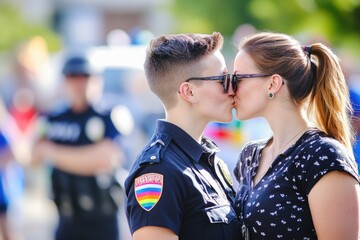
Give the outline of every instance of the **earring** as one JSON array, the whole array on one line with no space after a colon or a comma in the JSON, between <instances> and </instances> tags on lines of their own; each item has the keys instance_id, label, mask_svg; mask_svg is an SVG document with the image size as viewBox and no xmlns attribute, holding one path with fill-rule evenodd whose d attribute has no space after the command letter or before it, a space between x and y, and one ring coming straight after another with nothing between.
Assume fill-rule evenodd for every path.
<instances>
[{"instance_id":1,"label":"earring","mask_svg":"<svg viewBox=\"0 0 360 240\"><path fill-rule=\"evenodd\" d=\"M274 99L274 95L275 97L274 93L270 92L269 91L268 98L269 99Z\"/></svg>"}]
</instances>

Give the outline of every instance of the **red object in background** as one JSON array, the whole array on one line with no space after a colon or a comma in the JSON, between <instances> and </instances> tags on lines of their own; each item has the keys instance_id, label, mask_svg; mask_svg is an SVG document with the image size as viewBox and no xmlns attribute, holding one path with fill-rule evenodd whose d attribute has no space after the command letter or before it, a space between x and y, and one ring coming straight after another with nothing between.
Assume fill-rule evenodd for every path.
<instances>
[{"instance_id":1,"label":"red object in background","mask_svg":"<svg viewBox=\"0 0 360 240\"><path fill-rule=\"evenodd\" d=\"M16 123L19 130L23 133L25 133L32 124L34 120L37 115L37 110L35 106L35 97L33 93L30 89L24 88L22 88L17 90L13 97L13 103L9 110L10 113L13 117Z\"/></svg>"},{"instance_id":2,"label":"red object in background","mask_svg":"<svg viewBox=\"0 0 360 240\"><path fill-rule=\"evenodd\" d=\"M32 108L21 110L14 107L10 109L10 113L13 117L18 127L22 133L26 132L28 130L29 126L31 126L34 120L37 115L37 113L36 109L32 107Z\"/></svg>"}]
</instances>

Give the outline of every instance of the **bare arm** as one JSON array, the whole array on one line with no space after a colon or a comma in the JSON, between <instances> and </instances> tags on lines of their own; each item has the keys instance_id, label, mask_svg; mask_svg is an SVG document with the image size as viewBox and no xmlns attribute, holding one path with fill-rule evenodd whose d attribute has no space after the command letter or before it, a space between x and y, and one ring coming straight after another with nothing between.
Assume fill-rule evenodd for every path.
<instances>
[{"instance_id":1,"label":"bare arm","mask_svg":"<svg viewBox=\"0 0 360 240\"><path fill-rule=\"evenodd\" d=\"M341 172L335 171L327 174L320 179L318 183L314 186L309 195L309 204L315 228L319 240L331 240L339 239L356 240L360 239L360 185L355 179L348 174Z\"/></svg>"},{"instance_id":2,"label":"bare arm","mask_svg":"<svg viewBox=\"0 0 360 240\"><path fill-rule=\"evenodd\" d=\"M177 235L171 230L166 228L161 227L149 226L145 226L147 227L143 227L135 231L133 235L133 240L177 240L179 239Z\"/></svg>"},{"instance_id":3,"label":"bare arm","mask_svg":"<svg viewBox=\"0 0 360 240\"><path fill-rule=\"evenodd\" d=\"M56 144L46 140L42 140L35 144L33 151L32 163L35 164L44 160L48 160L58 168L75 174L86 175L93 175L100 172L105 172L110 170L117 166L121 163L122 153L118 147L111 140L103 140L94 144L83 146L67 146Z\"/></svg>"}]
</instances>

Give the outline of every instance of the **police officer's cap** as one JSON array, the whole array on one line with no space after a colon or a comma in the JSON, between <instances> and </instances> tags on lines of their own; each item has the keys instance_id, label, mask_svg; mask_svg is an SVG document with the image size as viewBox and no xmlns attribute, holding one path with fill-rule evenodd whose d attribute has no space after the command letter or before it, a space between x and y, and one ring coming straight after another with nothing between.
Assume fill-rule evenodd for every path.
<instances>
[{"instance_id":1,"label":"police officer's cap","mask_svg":"<svg viewBox=\"0 0 360 240\"><path fill-rule=\"evenodd\" d=\"M85 75L91 75L92 71L89 61L84 57L80 56L75 56L67 59L64 65L62 72L65 75L72 75L76 74Z\"/></svg>"}]
</instances>

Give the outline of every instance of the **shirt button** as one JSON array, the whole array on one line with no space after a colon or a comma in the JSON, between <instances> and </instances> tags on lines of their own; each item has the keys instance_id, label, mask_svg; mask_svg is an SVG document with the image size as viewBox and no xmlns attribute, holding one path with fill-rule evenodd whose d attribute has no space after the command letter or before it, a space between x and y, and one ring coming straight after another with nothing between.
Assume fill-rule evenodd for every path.
<instances>
[{"instance_id":1,"label":"shirt button","mask_svg":"<svg viewBox=\"0 0 360 240\"><path fill-rule=\"evenodd\" d=\"M150 157L151 160L155 160L156 159L156 155L155 157L154 155Z\"/></svg>"}]
</instances>

